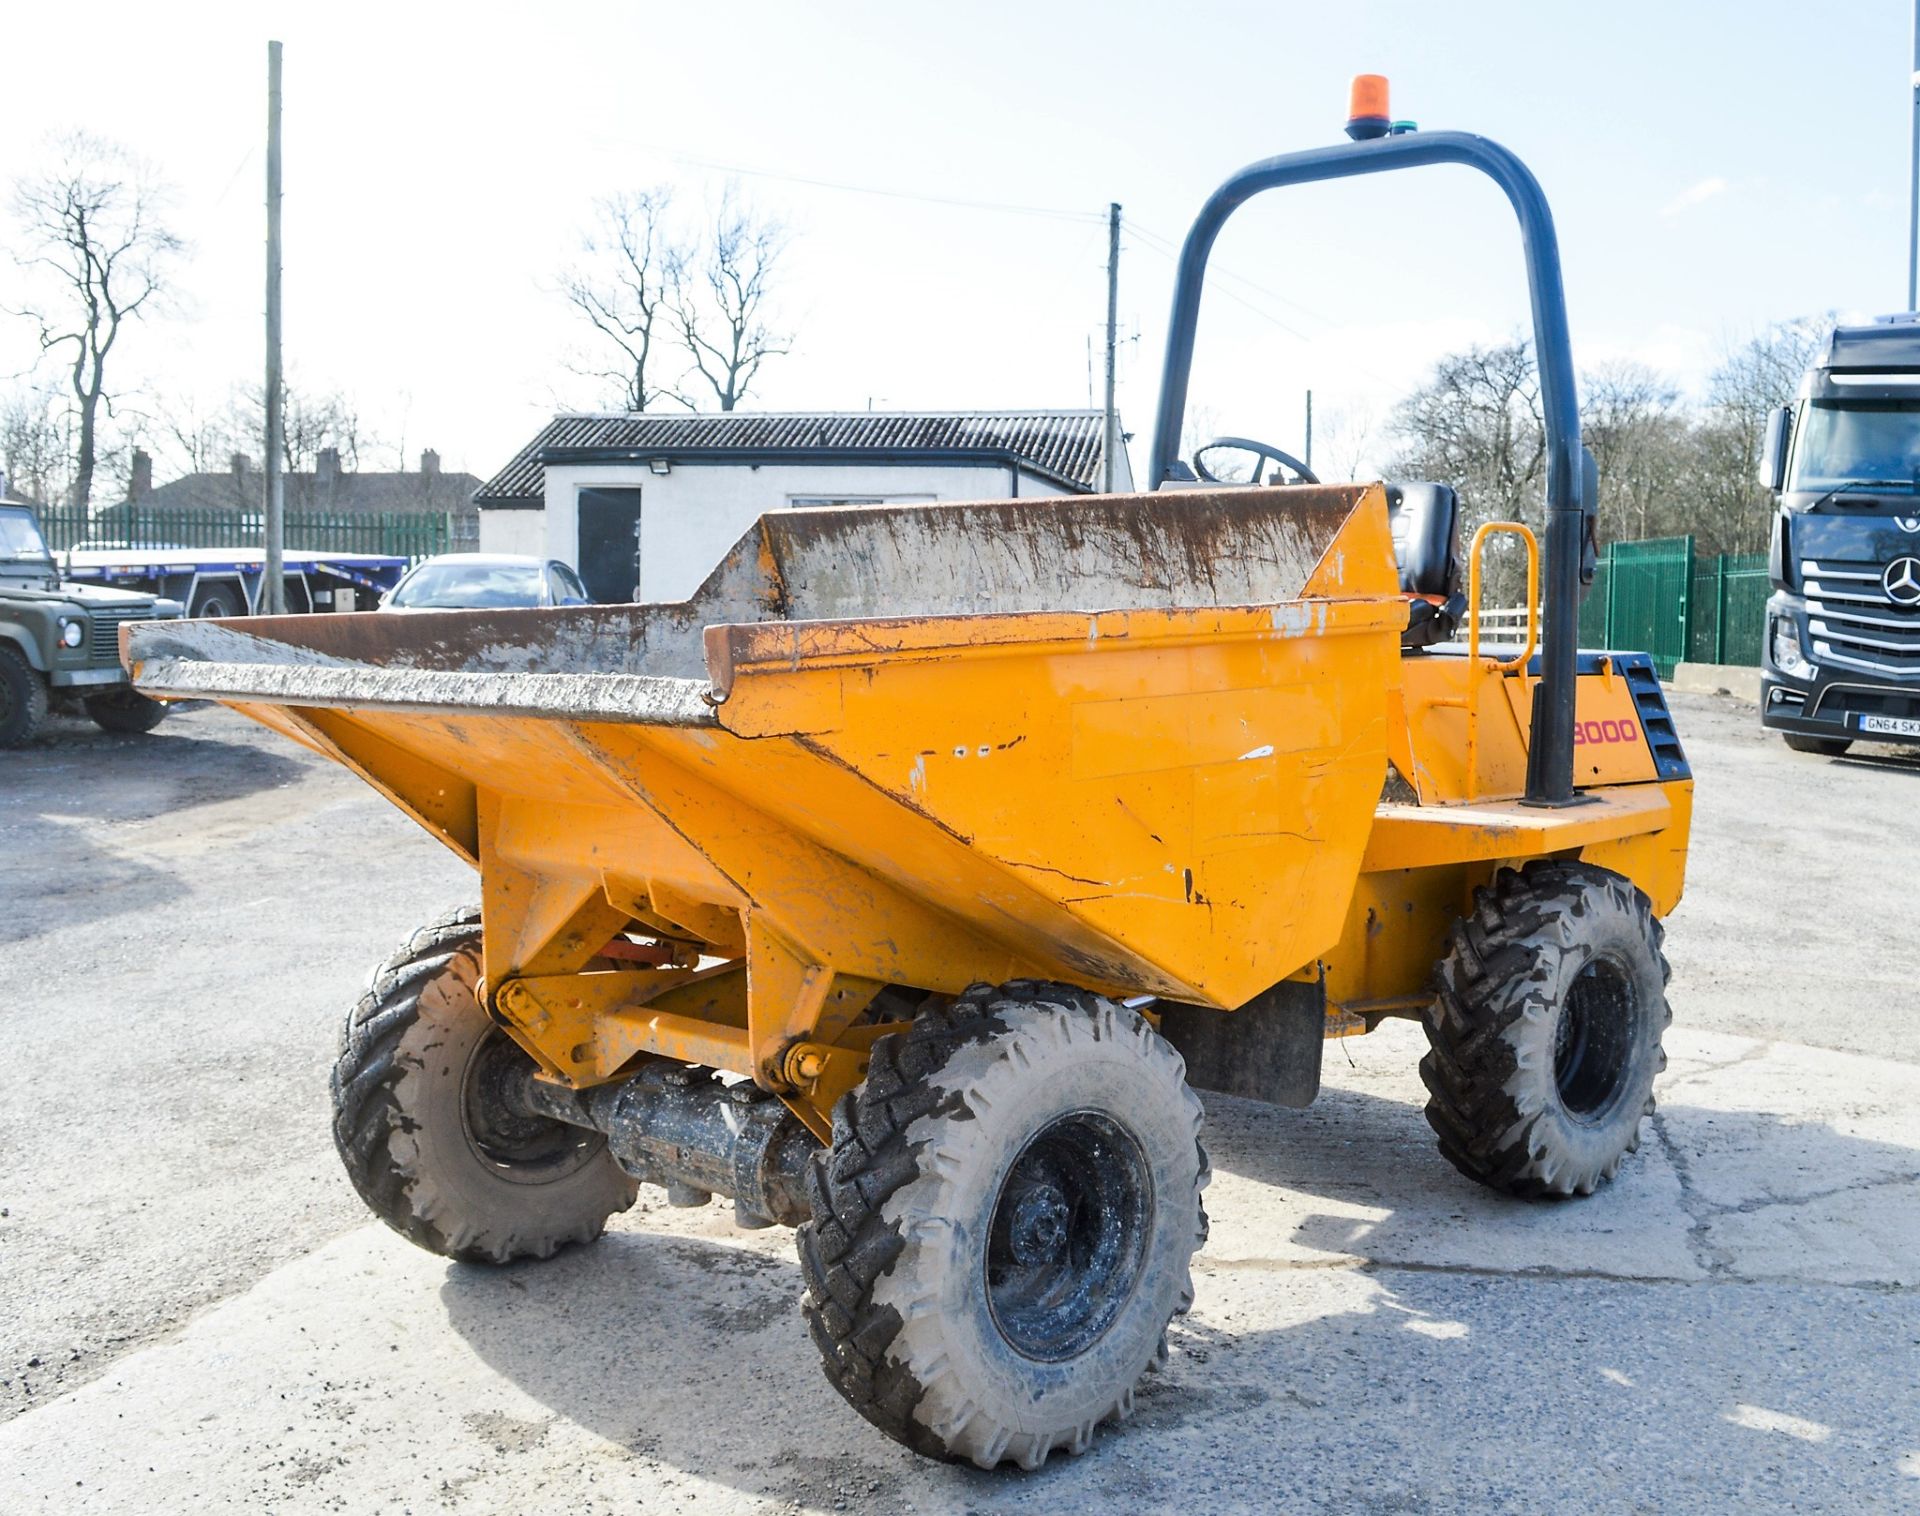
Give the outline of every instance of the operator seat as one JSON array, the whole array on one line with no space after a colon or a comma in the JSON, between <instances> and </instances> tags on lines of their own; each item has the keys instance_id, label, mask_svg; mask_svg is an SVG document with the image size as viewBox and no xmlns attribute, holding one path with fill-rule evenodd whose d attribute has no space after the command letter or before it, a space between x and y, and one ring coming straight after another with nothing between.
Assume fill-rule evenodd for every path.
<instances>
[{"instance_id":1,"label":"operator seat","mask_svg":"<svg viewBox=\"0 0 1920 1516\"><path fill-rule=\"evenodd\" d=\"M1409 623L1402 636L1403 649L1421 648L1453 638L1467 605L1461 588L1459 554L1460 514L1457 494L1449 485L1427 482L1385 484L1391 533L1403 591L1410 599Z\"/></svg>"}]
</instances>

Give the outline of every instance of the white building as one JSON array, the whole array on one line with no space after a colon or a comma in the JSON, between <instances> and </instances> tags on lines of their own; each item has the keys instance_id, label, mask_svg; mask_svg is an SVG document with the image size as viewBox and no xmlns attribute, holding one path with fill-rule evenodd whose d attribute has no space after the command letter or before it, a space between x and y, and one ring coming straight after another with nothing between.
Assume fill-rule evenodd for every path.
<instances>
[{"instance_id":1,"label":"white building","mask_svg":"<svg viewBox=\"0 0 1920 1516\"><path fill-rule=\"evenodd\" d=\"M596 599L609 602L634 598L653 601L685 600L761 513L785 508L1015 498L1096 492L1103 480L1103 412L1095 411L896 413L563 415L554 419L476 494L481 551L535 554L574 564ZM1116 490L1132 490L1124 448L1116 459Z\"/></svg>"}]
</instances>

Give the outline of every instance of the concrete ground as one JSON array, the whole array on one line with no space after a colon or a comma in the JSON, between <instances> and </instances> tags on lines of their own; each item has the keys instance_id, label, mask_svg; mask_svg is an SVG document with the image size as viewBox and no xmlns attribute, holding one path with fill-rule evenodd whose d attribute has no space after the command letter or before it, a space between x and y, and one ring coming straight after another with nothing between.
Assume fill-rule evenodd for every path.
<instances>
[{"instance_id":1,"label":"concrete ground","mask_svg":"<svg viewBox=\"0 0 1920 1516\"><path fill-rule=\"evenodd\" d=\"M1646 1146L1602 1196L1561 1207L1504 1202L1460 1180L1433 1152L1418 1105L1419 1032L1403 1025L1329 1048L1327 1093L1305 1113L1211 1100L1213 1236L1197 1267L1198 1301L1131 1421L1035 1476L931 1466L878 1437L832 1394L797 1319L798 1274L785 1233L737 1234L724 1204L686 1213L643 1202L600 1243L545 1264L484 1271L431 1258L364 1217L330 1150L324 1083L340 1016L372 964L418 919L472 892L464 868L350 778L216 709L187 709L143 741L63 722L28 752L0 755L0 1021L13 1054L0 1069L0 1490L4 1511L1144 1510L1191 1502L1231 1510L1531 1511L1920 1510L1920 992L1913 983L1907 875L1893 851L1920 764L1882 749L1832 763L1795 756L1758 734L1751 708L1707 695L1674 699L1700 784L1689 897L1671 922L1673 1058Z\"/></svg>"}]
</instances>

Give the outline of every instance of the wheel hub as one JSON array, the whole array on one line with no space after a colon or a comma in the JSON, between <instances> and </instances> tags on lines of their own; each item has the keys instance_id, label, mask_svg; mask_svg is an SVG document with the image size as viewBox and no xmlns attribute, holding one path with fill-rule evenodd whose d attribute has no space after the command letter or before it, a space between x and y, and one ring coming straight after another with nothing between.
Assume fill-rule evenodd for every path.
<instances>
[{"instance_id":1,"label":"wheel hub","mask_svg":"<svg viewBox=\"0 0 1920 1516\"><path fill-rule=\"evenodd\" d=\"M1591 1121L1603 1117L1623 1087L1632 1055L1636 1000L1629 976L1607 958L1597 958L1583 968L1566 995L1554 1036L1554 1077L1562 1103L1574 1118Z\"/></svg>"},{"instance_id":2,"label":"wheel hub","mask_svg":"<svg viewBox=\"0 0 1920 1516\"><path fill-rule=\"evenodd\" d=\"M538 1182L572 1172L594 1157L604 1139L597 1133L574 1127L529 1110L517 1095L532 1066L530 1058L504 1034L492 1029L472 1050L464 1084L463 1116L467 1139L483 1158L514 1176Z\"/></svg>"},{"instance_id":3,"label":"wheel hub","mask_svg":"<svg viewBox=\"0 0 1920 1516\"><path fill-rule=\"evenodd\" d=\"M1014 1204L1009 1226L1010 1251L1015 1261L1025 1267L1057 1261L1065 1250L1071 1213L1067 1200L1059 1187L1051 1182L1029 1183Z\"/></svg>"},{"instance_id":4,"label":"wheel hub","mask_svg":"<svg viewBox=\"0 0 1920 1516\"><path fill-rule=\"evenodd\" d=\"M987 1303L994 1320L1010 1345L1025 1357L1057 1363L1086 1351L1109 1327L1131 1295L1141 1276L1154 1211L1150 1171L1136 1140L1113 1119L1098 1112L1080 1112L1056 1120L1029 1141L1009 1168L993 1212L985 1263Z\"/></svg>"}]
</instances>

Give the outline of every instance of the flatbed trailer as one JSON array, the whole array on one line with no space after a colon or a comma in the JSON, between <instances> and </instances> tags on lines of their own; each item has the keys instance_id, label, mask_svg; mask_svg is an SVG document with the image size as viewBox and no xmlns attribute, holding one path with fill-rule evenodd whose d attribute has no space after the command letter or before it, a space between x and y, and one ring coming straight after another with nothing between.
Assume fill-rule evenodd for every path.
<instances>
[{"instance_id":1,"label":"flatbed trailer","mask_svg":"<svg viewBox=\"0 0 1920 1516\"><path fill-rule=\"evenodd\" d=\"M222 618L260 614L265 552L260 549L108 546L72 549L62 556L64 576L68 581L141 591L179 601L189 617ZM287 550L283 555L287 611L299 613L372 609L406 572L413 560L400 555Z\"/></svg>"}]
</instances>

